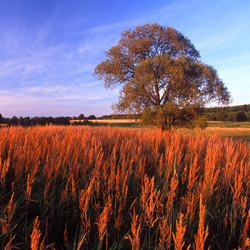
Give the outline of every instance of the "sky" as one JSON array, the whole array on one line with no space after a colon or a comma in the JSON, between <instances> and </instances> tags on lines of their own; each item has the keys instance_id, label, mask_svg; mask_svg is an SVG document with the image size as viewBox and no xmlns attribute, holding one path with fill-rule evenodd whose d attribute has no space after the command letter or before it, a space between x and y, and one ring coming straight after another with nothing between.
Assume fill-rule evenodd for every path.
<instances>
[{"instance_id":1,"label":"sky","mask_svg":"<svg viewBox=\"0 0 250 250\"><path fill-rule=\"evenodd\" d=\"M105 58L104 52L118 43L122 31L149 23L157 23L161 25L173 27L190 39L200 53L202 61L214 67L232 95L232 105L250 104L250 0L244 0L144 0L53 0L0 0L0 112L4 117L21 116L77 116L82 113L86 116L93 114L99 116L112 114L111 105L118 100L119 89L104 89L104 83L93 77L94 67Z\"/></svg>"}]
</instances>

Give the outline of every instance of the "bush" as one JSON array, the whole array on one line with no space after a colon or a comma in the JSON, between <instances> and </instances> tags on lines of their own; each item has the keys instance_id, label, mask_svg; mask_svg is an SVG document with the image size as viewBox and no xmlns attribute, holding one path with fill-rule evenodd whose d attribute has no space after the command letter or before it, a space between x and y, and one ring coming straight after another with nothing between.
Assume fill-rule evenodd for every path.
<instances>
[{"instance_id":1,"label":"bush","mask_svg":"<svg viewBox=\"0 0 250 250\"><path fill-rule=\"evenodd\" d=\"M245 112L243 111L238 111L236 114L236 121L239 122L244 122L248 120Z\"/></svg>"}]
</instances>

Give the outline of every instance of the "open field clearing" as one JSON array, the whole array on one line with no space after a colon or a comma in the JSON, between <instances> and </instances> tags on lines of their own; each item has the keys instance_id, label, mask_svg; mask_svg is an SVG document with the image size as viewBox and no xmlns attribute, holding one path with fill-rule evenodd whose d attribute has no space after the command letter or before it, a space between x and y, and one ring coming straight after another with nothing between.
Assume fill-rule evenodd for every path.
<instances>
[{"instance_id":1,"label":"open field clearing","mask_svg":"<svg viewBox=\"0 0 250 250\"><path fill-rule=\"evenodd\" d=\"M109 124L116 123L124 123L122 124L129 123L139 123L139 120L137 119L97 119L95 120L89 120L90 122L97 123L105 123Z\"/></svg>"},{"instance_id":2,"label":"open field clearing","mask_svg":"<svg viewBox=\"0 0 250 250\"><path fill-rule=\"evenodd\" d=\"M208 126L211 127L220 127L237 128L250 128L250 122L229 122L213 121L208 121Z\"/></svg>"},{"instance_id":3,"label":"open field clearing","mask_svg":"<svg viewBox=\"0 0 250 250\"><path fill-rule=\"evenodd\" d=\"M181 133L170 133L157 130L139 130L98 127L47 126L43 127L36 126L28 128L16 127L4 128L0 129L0 232L0 249L141 249L222 249L245 249L249 246L250 196L250 144L216 136L188 135Z\"/></svg>"},{"instance_id":4,"label":"open field clearing","mask_svg":"<svg viewBox=\"0 0 250 250\"><path fill-rule=\"evenodd\" d=\"M124 124L129 123L136 123L140 122L136 119L92 119L94 120L89 119L88 121L94 123L98 123L96 124L103 123L101 124L105 123L107 124L120 123ZM76 122L82 122L85 120L71 120L71 123Z\"/></svg>"},{"instance_id":5,"label":"open field clearing","mask_svg":"<svg viewBox=\"0 0 250 250\"><path fill-rule=\"evenodd\" d=\"M226 122L214 121L210 121L208 122L208 126L207 128L203 130L197 129L175 129L175 131L186 134L199 135L213 135L225 137L230 137L234 139L235 140L240 140L249 141L250 143L250 122ZM95 120L88 120L91 122L98 125L106 125L112 127L137 128L142 129L148 128L144 126L139 124L139 120L133 119L97 119ZM80 121L82 120L73 120L70 122Z\"/></svg>"},{"instance_id":6,"label":"open field clearing","mask_svg":"<svg viewBox=\"0 0 250 250\"><path fill-rule=\"evenodd\" d=\"M146 127L139 124L139 120L137 119L92 119L94 120L89 119L88 121L92 123L93 126L105 126L116 127L133 128L141 128ZM71 120L70 122L71 124L76 123L84 122L84 120Z\"/></svg>"},{"instance_id":7,"label":"open field clearing","mask_svg":"<svg viewBox=\"0 0 250 250\"><path fill-rule=\"evenodd\" d=\"M208 126L207 128L203 130L197 129L177 129L176 131L186 134L191 134L195 135L199 134L206 135L213 135L225 137L230 137L234 139L235 140L240 140L249 141L250 143L250 122L230 122L210 121L208 122ZM106 119L108 120L101 119L98 119L94 120L88 120L90 121L97 124L105 124L111 126L117 127L140 128L147 128L144 126L139 124L139 120L133 119Z\"/></svg>"},{"instance_id":8,"label":"open field clearing","mask_svg":"<svg viewBox=\"0 0 250 250\"><path fill-rule=\"evenodd\" d=\"M250 122L231 122L213 121L208 121L208 127L212 127L229 128L250 128ZM141 121L138 119L95 119L91 120L91 119L87 121L98 124L129 124L133 123L137 124ZM72 123L77 122L82 122L85 120L71 120L70 122Z\"/></svg>"},{"instance_id":9,"label":"open field clearing","mask_svg":"<svg viewBox=\"0 0 250 250\"><path fill-rule=\"evenodd\" d=\"M197 129L192 129L194 130L188 129L183 129L185 128L180 129L176 129L175 131L180 134L193 135L200 135L213 136L211 135L222 137L227 137L231 138L235 140L239 140L246 141L250 142L250 128L244 127L207 127L207 128L203 130Z\"/></svg>"}]
</instances>

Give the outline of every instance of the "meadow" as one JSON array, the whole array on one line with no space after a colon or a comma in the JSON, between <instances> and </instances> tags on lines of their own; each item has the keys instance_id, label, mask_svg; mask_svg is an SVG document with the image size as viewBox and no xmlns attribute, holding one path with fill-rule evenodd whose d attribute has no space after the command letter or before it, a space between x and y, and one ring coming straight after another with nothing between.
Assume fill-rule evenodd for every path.
<instances>
[{"instance_id":1,"label":"meadow","mask_svg":"<svg viewBox=\"0 0 250 250\"><path fill-rule=\"evenodd\" d=\"M78 126L36 126L27 128L19 127L4 127L0 129L0 245L0 249L163 249L233 249L246 249L250 246L249 231L250 209L250 157L250 143L216 135L189 134L172 132L164 132L154 129L130 129L122 128Z\"/></svg>"},{"instance_id":2,"label":"meadow","mask_svg":"<svg viewBox=\"0 0 250 250\"><path fill-rule=\"evenodd\" d=\"M250 128L246 127L206 127L208 128L202 130L197 128L193 129L187 129L183 128L174 130L176 132L174 133L183 134L187 134L195 136L197 135L216 136L217 136L225 138L231 138L236 141L243 141L250 142Z\"/></svg>"}]
</instances>

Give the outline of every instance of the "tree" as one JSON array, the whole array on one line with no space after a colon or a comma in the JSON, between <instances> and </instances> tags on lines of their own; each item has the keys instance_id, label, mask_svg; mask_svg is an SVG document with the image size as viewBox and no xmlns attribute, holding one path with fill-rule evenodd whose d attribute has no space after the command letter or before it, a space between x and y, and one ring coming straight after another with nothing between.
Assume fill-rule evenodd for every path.
<instances>
[{"instance_id":1,"label":"tree","mask_svg":"<svg viewBox=\"0 0 250 250\"><path fill-rule=\"evenodd\" d=\"M2 124L4 120L2 114L0 112L0 124Z\"/></svg>"},{"instance_id":2,"label":"tree","mask_svg":"<svg viewBox=\"0 0 250 250\"><path fill-rule=\"evenodd\" d=\"M18 118L15 116L13 116L11 120L11 125L18 125Z\"/></svg>"},{"instance_id":3,"label":"tree","mask_svg":"<svg viewBox=\"0 0 250 250\"><path fill-rule=\"evenodd\" d=\"M248 119L245 112L242 110L238 111L237 110L236 117L236 121L239 122L244 122L248 120Z\"/></svg>"},{"instance_id":4,"label":"tree","mask_svg":"<svg viewBox=\"0 0 250 250\"><path fill-rule=\"evenodd\" d=\"M78 117L79 120L84 120L85 118L86 117L82 114L81 113Z\"/></svg>"},{"instance_id":5,"label":"tree","mask_svg":"<svg viewBox=\"0 0 250 250\"><path fill-rule=\"evenodd\" d=\"M113 107L116 111L124 113L140 113L147 112L147 119L150 112L153 123L158 125L161 129L170 129L173 125L182 126L194 126L201 112L202 108L207 103L211 101L216 101L223 104L228 104L230 100L230 94L214 68L201 62L199 53L189 39L173 28L162 26L158 24L146 25L136 27L134 30L128 30L123 32L117 45L109 49L105 54L107 59L101 62L96 66L94 74L99 80L103 79L105 88L112 88L122 85L118 102Z\"/></svg>"},{"instance_id":6,"label":"tree","mask_svg":"<svg viewBox=\"0 0 250 250\"><path fill-rule=\"evenodd\" d=\"M94 115L90 115L86 118L91 120L96 119L96 116Z\"/></svg>"}]
</instances>

